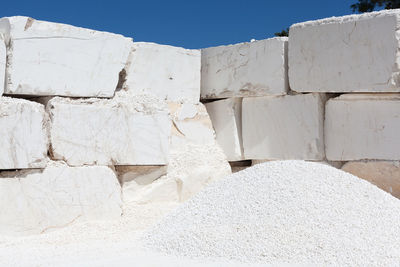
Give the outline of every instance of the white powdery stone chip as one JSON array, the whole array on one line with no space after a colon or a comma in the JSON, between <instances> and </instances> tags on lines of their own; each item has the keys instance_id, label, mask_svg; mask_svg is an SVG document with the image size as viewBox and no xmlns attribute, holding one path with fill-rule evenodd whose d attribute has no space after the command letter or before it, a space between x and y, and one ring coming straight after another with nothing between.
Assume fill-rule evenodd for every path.
<instances>
[{"instance_id":1,"label":"white powdery stone chip","mask_svg":"<svg viewBox=\"0 0 400 267\"><path fill-rule=\"evenodd\" d=\"M48 139L46 127L47 123L44 106L40 104L21 99L17 99L5 97L0 97L0 159L0 169L13 169L36 168L43 168L46 164L48 145Z\"/></svg>"},{"instance_id":2,"label":"white powdery stone chip","mask_svg":"<svg viewBox=\"0 0 400 267\"><path fill-rule=\"evenodd\" d=\"M50 139L51 143L52 158L65 160L69 165L76 166L87 164L108 165L163 165L168 163L168 153L171 124L167 110L157 109L147 109L146 99L132 98L124 94L121 98L117 97L111 100L92 99L84 100L75 100L55 98L48 102L48 107L51 119ZM157 101L153 101L154 105L157 105ZM141 100L143 105L138 105Z\"/></svg>"},{"instance_id":3,"label":"white powdery stone chip","mask_svg":"<svg viewBox=\"0 0 400 267\"><path fill-rule=\"evenodd\" d=\"M200 98L200 51L152 43L140 42L134 42L131 54L125 86L128 91L133 94L140 94L149 93L158 96L160 99L177 102L184 102L197 103Z\"/></svg>"},{"instance_id":4,"label":"white powdery stone chip","mask_svg":"<svg viewBox=\"0 0 400 267\"><path fill-rule=\"evenodd\" d=\"M7 46L8 59L7 80L5 93L10 94L35 95L42 96L50 95L90 97L112 97L119 81L119 75L127 62L132 42L131 38L126 38L120 35L81 28L63 24L40 21L25 17L19 16L15 17L8 17L0 19L0 32L5 38Z\"/></svg>"},{"instance_id":5,"label":"white powdery stone chip","mask_svg":"<svg viewBox=\"0 0 400 267\"><path fill-rule=\"evenodd\" d=\"M400 160L400 143L399 139L400 127L400 94L375 95L371 94L348 94L329 100L326 105L325 126L325 134L326 154L327 160L336 160L340 161L368 159L393 160Z\"/></svg>"},{"instance_id":6,"label":"white powdery stone chip","mask_svg":"<svg viewBox=\"0 0 400 267\"><path fill-rule=\"evenodd\" d=\"M291 25L289 37L289 78L291 90L301 92L400 92L400 53L399 10L385 11L330 18Z\"/></svg>"},{"instance_id":7,"label":"white powdery stone chip","mask_svg":"<svg viewBox=\"0 0 400 267\"><path fill-rule=\"evenodd\" d=\"M324 104L325 96L317 94L304 94L300 95L293 95L274 97L243 98L242 115L242 123L244 155L246 159L289 159L320 160L324 159L324 136L323 131L324 109Z\"/></svg>"},{"instance_id":8,"label":"white powdery stone chip","mask_svg":"<svg viewBox=\"0 0 400 267\"><path fill-rule=\"evenodd\" d=\"M216 138L219 145L221 146L229 161L235 161L244 159L243 153L242 134L242 98L231 98L229 99L216 101L209 103L205 104L206 107L211 119L214 128L216 132Z\"/></svg>"},{"instance_id":9,"label":"white powdery stone chip","mask_svg":"<svg viewBox=\"0 0 400 267\"><path fill-rule=\"evenodd\" d=\"M0 202L2 206L0 217L0 234L9 235L23 235L43 233L65 227L73 223L94 220L107 220L120 218L122 212L121 189L118 181L114 173L110 168L101 166L89 167L70 167L56 163L52 163L43 170L31 170L12 172L0 172Z\"/></svg>"},{"instance_id":10,"label":"white powdery stone chip","mask_svg":"<svg viewBox=\"0 0 400 267\"><path fill-rule=\"evenodd\" d=\"M287 39L285 36L247 43L241 43L233 45L207 48L201 50L201 59L202 63L201 78L201 98L206 99L233 97L276 95L285 95L288 89L287 66Z\"/></svg>"}]
</instances>

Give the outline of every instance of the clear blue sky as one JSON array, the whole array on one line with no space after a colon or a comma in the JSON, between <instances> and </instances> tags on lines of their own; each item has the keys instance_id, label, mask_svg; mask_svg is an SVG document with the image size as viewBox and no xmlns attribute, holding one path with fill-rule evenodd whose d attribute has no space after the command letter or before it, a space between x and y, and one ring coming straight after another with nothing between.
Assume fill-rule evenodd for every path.
<instances>
[{"instance_id":1,"label":"clear blue sky","mask_svg":"<svg viewBox=\"0 0 400 267\"><path fill-rule=\"evenodd\" d=\"M184 47L189 48L200 48L248 41L252 39L264 39L269 37L294 23L299 22L333 16L339 16L353 13L349 7L357 0L301 0L297 1L241 0L175 0L165 1L159 0L125 1L115 0L111 1L71 0L64 1L55 0L51 1L29 0L3 0L0 6L0 17L18 15L30 16L36 19L58 22L94 29L118 33L131 37L136 41L145 41Z\"/></svg>"}]
</instances>

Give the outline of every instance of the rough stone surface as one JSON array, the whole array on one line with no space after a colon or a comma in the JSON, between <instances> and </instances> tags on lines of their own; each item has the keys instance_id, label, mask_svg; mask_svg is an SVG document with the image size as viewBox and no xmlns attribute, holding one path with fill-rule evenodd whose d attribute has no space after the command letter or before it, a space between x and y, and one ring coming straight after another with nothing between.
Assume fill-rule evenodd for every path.
<instances>
[{"instance_id":1,"label":"rough stone surface","mask_svg":"<svg viewBox=\"0 0 400 267\"><path fill-rule=\"evenodd\" d=\"M287 66L287 37L278 37L269 39L246 43L202 49L201 62L202 60L201 83L201 95L202 99L233 97L276 95L284 95L288 89Z\"/></svg>"},{"instance_id":2,"label":"rough stone surface","mask_svg":"<svg viewBox=\"0 0 400 267\"><path fill-rule=\"evenodd\" d=\"M162 200L170 201L173 197L167 193L166 194L159 190L155 189L158 186L148 186L158 179L167 174L167 165L162 165L158 166L116 166L115 168L117 172L119 180L122 186L123 192L123 198L124 202L128 203L133 202L146 202L150 199L155 199L158 201L164 201ZM176 184L172 188L176 193ZM174 200L178 200L178 197L175 197ZM160 192L162 194L156 194ZM155 183L158 184L159 182ZM143 188L148 187L145 189Z\"/></svg>"},{"instance_id":3,"label":"rough stone surface","mask_svg":"<svg viewBox=\"0 0 400 267\"><path fill-rule=\"evenodd\" d=\"M4 39L4 37L0 32L0 95L1 97L4 91L5 78L6 66L6 47Z\"/></svg>"},{"instance_id":4,"label":"rough stone surface","mask_svg":"<svg viewBox=\"0 0 400 267\"><path fill-rule=\"evenodd\" d=\"M176 47L143 42L134 42L133 48L129 64L125 86L130 93L137 94L151 93L165 100L177 102L184 102L195 103L199 101L200 95L200 66L201 62L199 50L192 50Z\"/></svg>"},{"instance_id":5,"label":"rough stone surface","mask_svg":"<svg viewBox=\"0 0 400 267\"><path fill-rule=\"evenodd\" d=\"M112 170L107 167L98 166L94 167L70 167L57 163L52 163L43 170L31 170L12 172L0 172L0 202L3 208L0 214L0 234L9 235L22 235L43 233L67 226L73 223L94 220L107 220L119 218L121 214L121 204L120 186L116 177Z\"/></svg>"},{"instance_id":6,"label":"rough stone surface","mask_svg":"<svg viewBox=\"0 0 400 267\"><path fill-rule=\"evenodd\" d=\"M47 123L44 106L40 104L21 99L17 99L6 97L0 97L0 159L0 169L13 169L36 168L43 168L46 164L48 144L48 139L46 127Z\"/></svg>"},{"instance_id":7,"label":"rough stone surface","mask_svg":"<svg viewBox=\"0 0 400 267\"><path fill-rule=\"evenodd\" d=\"M244 159L243 153L242 134L242 98L228 98L230 99L220 100L205 104L215 130L218 144L221 146L229 161L236 161Z\"/></svg>"},{"instance_id":8,"label":"rough stone surface","mask_svg":"<svg viewBox=\"0 0 400 267\"><path fill-rule=\"evenodd\" d=\"M168 150L171 125L167 110L155 99L150 99L146 96L130 96L126 94L119 95L111 100L103 99L85 99L77 100L65 99L57 97L49 101L47 106L51 119L51 126L50 133L52 158L65 160L71 166L88 165L162 165L168 163Z\"/></svg>"},{"instance_id":9,"label":"rough stone surface","mask_svg":"<svg viewBox=\"0 0 400 267\"><path fill-rule=\"evenodd\" d=\"M318 94L303 94L274 97L243 98L242 117L243 140L244 154L246 159L291 159L320 160L324 160L324 136L323 129L325 96Z\"/></svg>"},{"instance_id":10,"label":"rough stone surface","mask_svg":"<svg viewBox=\"0 0 400 267\"><path fill-rule=\"evenodd\" d=\"M347 162L341 169L352 174L368 181L396 197L400 198L400 161L360 161L356 162Z\"/></svg>"},{"instance_id":11,"label":"rough stone surface","mask_svg":"<svg viewBox=\"0 0 400 267\"><path fill-rule=\"evenodd\" d=\"M211 122L204 105L200 103L196 104L189 104L169 103L169 110L173 125L171 132L170 147L169 155L170 159L166 174L156 178L162 172L156 171L151 173L151 178L146 177L147 182L139 186L136 180L125 181L123 185L124 199L126 201L142 204L158 202L170 202L185 201L210 183L231 174L231 170L225 155L222 150L216 142ZM142 175L137 175L137 179L143 180ZM150 182L154 177L154 181Z\"/></svg>"},{"instance_id":12,"label":"rough stone surface","mask_svg":"<svg viewBox=\"0 0 400 267\"><path fill-rule=\"evenodd\" d=\"M112 97L119 81L119 74L124 68L128 58L132 43L131 39L120 35L81 28L63 24L40 21L31 18L17 16L19 17L8 17L0 19L0 32L5 38L7 46L8 64L5 94L79 96L84 97Z\"/></svg>"},{"instance_id":13,"label":"rough stone surface","mask_svg":"<svg viewBox=\"0 0 400 267\"><path fill-rule=\"evenodd\" d=\"M344 161L368 159L393 160L400 160L400 144L399 140L400 124L400 94L375 95L371 94L346 94L328 101L326 106L325 129L326 156L328 160L339 161Z\"/></svg>"},{"instance_id":14,"label":"rough stone surface","mask_svg":"<svg viewBox=\"0 0 400 267\"><path fill-rule=\"evenodd\" d=\"M173 126L171 136L171 146L178 148L181 144L192 143L198 145L207 145L215 143L215 133L208 113L205 106L201 103L195 104L185 103L181 104L177 103L169 103L168 105L171 117L173 122Z\"/></svg>"},{"instance_id":15,"label":"rough stone surface","mask_svg":"<svg viewBox=\"0 0 400 267\"><path fill-rule=\"evenodd\" d=\"M289 56L289 77L291 90L301 92L400 92L400 38L399 23L400 10L394 10L377 12L311 21L292 25L290 29Z\"/></svg>"}]
</instances>

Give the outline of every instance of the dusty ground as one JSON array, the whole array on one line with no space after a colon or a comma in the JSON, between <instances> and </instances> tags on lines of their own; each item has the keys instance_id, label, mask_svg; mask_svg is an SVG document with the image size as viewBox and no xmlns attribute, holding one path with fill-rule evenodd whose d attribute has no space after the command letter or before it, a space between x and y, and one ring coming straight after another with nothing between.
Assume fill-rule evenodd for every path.
<instances>
[{"instance_id":1,"label":"dusty ground","mask_svg":"<svg viewBox=\"0 0 400 267\"><path fill-rule=\"evenodd\" d=\"M151 204L125 207L123 216L120 221L100 222L94 222L74 225L45 234L25 237L8 237L0 236L0 266L125 266L233 266L231 262L216 262L197 261L167 256L143 250L140 245L138 238L144 230L158 221L167 213L176 207L177 203L165 203L163 204ZM249 266L240 264L233 263L238 266Z\"/></svg>"}]
</instances>

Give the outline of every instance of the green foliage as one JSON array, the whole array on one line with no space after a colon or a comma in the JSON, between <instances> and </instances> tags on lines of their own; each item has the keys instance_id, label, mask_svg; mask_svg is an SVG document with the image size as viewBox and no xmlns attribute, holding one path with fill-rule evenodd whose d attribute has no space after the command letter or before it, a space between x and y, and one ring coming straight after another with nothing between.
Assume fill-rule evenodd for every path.
<instances>
[{"instance_id":1,"label":"green foliage","mask_svg":"<svg viewBox=\"0 0 400 267\"><path fill-rule=\"evenodd\" d=\"M275 33L274 35L278 37L285 37L286 35L286 38L289 34L289 28L286 28L288 29L283 30L280 32Z\"/></svg>"},{"instance_id":2,"label":"green foliage","mask_svg":"<svg viewBox=\"0 0 400 267\"><path fill-rule=\"evenodd\" d=\"M358 0L358 2L350 6L354 13L355 12L359 12L361 13L366 12L370 12L374 10L378 7L383 7L386 9L391 9L400 8L400 0Z\"/></svg>"}]
</instances>

